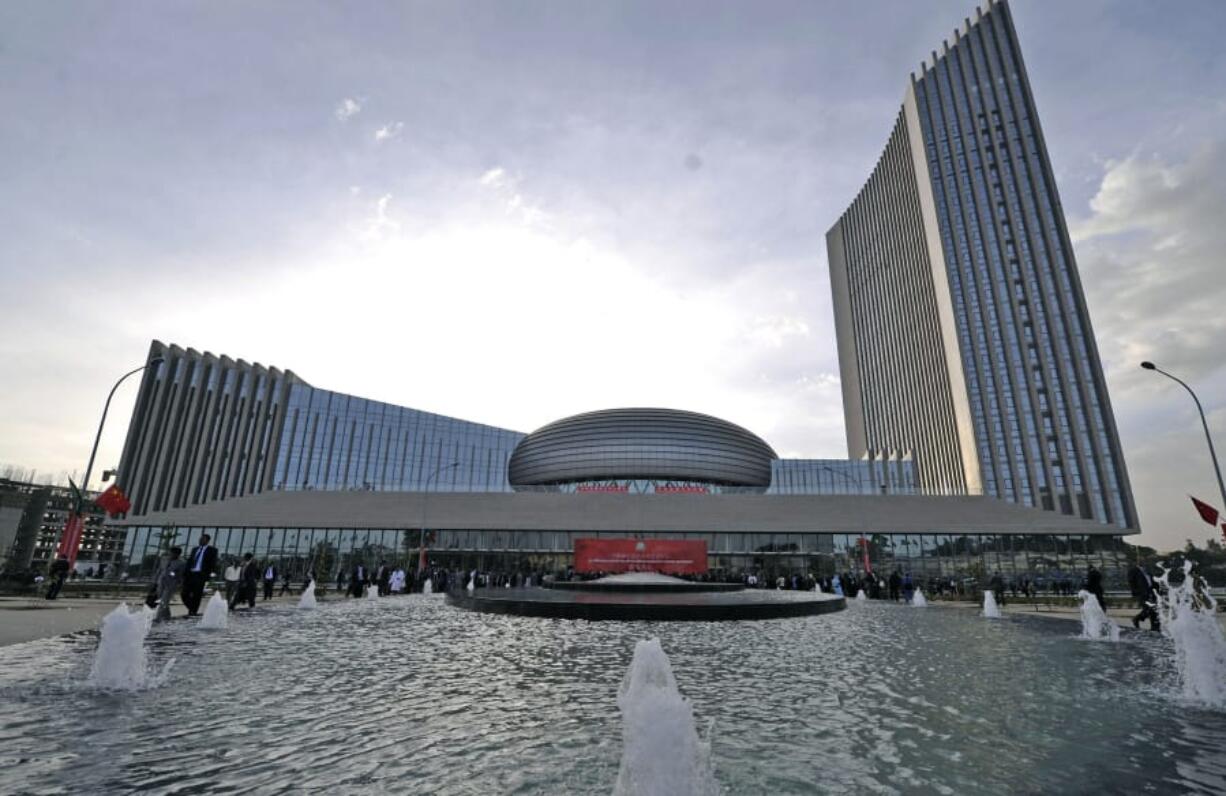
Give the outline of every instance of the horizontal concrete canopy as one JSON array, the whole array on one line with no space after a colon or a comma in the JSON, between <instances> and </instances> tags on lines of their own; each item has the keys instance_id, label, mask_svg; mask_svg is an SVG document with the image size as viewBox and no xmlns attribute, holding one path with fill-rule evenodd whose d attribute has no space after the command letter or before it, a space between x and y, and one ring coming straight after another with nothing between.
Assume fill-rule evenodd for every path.
<instances>
[{"instance_id":1,"label":"horizontal concrete canopy","mask_svg":"<svg viewBox=\"0 0 1226 796\"><path fill-rule=\"evenodd\" d=\"M1119 535L1119 528L980 496L850 495L657 495L526 493L428 493L425 525L432 529L643 532L716 532L1058 534ZM421 527L424 492L284 491L267 493L126 519L121 523L129 526L408 529Z\"/></svg>"}]
</instances>

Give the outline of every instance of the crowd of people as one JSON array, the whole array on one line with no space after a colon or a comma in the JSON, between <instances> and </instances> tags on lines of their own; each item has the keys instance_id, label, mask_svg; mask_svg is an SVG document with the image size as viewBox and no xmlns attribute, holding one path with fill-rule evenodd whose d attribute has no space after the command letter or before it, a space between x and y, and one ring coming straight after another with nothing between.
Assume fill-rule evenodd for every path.
<instances>
[{"instance_id":1,"label":"crowd of people","mask_svg":"<svg viewBox=\"0 0 1226 796\"><path fill-rule=\"evenodd\" d=\"M735 572L718 571L678 577L699 581L739 581L750 589L813 590L854 598L862 592L869 599L911 603L918 590L930 596L977 599L982 591L990 590L1002 608L1010 597L1033 597L1040 593L1038 583L1027 576L1007 581L998 570L984 581L946 577L915 578L911 572L896 568L884 577L871 571L862 573L853 571L823 575L810 572L768 573L752 569ZM454 589L535 586L549 579L563 580L600 578L608 573L582 573L570 568L556 572L536 571L463 571L434 566L415 569L381 559L373 568L359 562L338 571L335 580L336 592L352 598L366 597L372 588L380 597L425 591L444 592ZM185 557L180 547L172 547L162 561L145 600L161 621L170 617L170 602L178 595L190 616L197 616L207 584L217 570L218 552L207 533ZM279 582L281 595L294 593L289 574L282 574L274 562L258 562L247 552L240 561L231 561L223 573L225 598L231 611L244 604L253 609L262 587L263 600L271 600ZM1151 630L1159 630L1157 578L1139 565L1133 565L1128 577L1130 590L1141 611L1131 620L1135 628L1149 620ZM1101 572L1090 564L1083 579L1074 580L1066 576L1049 581L1052 595L1072 595L1083 589L1095 597L1105 612L1107 605ZM53 564L54 579L47 595L50 600L56 597L67 573L67 561L61 558ZM301 581L304 591L313 581L309 571Z\"/></svg>"}]
</instances>

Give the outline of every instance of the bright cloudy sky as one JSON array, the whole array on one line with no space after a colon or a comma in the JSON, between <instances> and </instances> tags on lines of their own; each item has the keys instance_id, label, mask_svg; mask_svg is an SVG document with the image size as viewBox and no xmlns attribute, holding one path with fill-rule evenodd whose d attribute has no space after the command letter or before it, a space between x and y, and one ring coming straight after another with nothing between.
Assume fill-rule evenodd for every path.
<instances>
[{"instance_id":1,"label":"bright cloudy sky","mask_svg":"<svg viewBox=\"0 0 1226 796\"><path fill-rule=\"evenodd\" d=\"M83 468L103 401L114 377L144 360L151 338L292 369L313 385L525 431L570 413L619 405L661 405L710 412L758 431L784 456L846 456L823 235L858 190L887 140L909 73L974 9L971 0L819 2L613 2L295 3L74 2L0 4L0 90L7 118L0 128L0 462L36 468L50 477ZM1213 534L1191 511L1185 493L1216 499L1216 487L1193 404L1177 385L1136 366L1149 357L1194 383L1226 448L1226 47L1226 2L1016 2L1014 14L1076 248L1148 544L1171 546ZM118 393L98 466L117 464L135 391L132 383Z\"/></svg>"}]
</instances>

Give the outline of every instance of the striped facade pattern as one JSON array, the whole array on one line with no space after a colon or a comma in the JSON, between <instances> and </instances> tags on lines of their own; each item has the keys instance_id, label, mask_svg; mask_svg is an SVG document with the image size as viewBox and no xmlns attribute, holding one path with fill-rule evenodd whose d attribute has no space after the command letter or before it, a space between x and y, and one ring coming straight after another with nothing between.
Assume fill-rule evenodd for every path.
<instances>
[{"instance_id":1,"label":"striped facade pattern","mask_svg":"<svg viewBox=\"0 0 1226 796\"><path fill-rule=\"evenodd\" d=\"M780 495L799 495L814 494L829 495L850 494L873 495L920 494L916 481L913 462L909 457L881 456L856 460L778 459L772 462L772 479L767 494Z\"/></svg>"},{"instance_id":2,"label":"striped facade pattern","mask_svg":"<svg viewBox=\"0 0 1226 796\"><path fill-rule=\"evenodd\" d=\"M116 479L131 499L133 516L262 492L271 486L278 439L291 387L299 382L293 373L153 341L147 362L159 356L165 361L145 370Z\"/></svg>"},{"instance_id":3,"label":"striped facade pattern","mask_svg":"<svg viewBox=\"0 0 1226 796\"><path fill-rule=\"evenodd\" d=\"M508 492L507 469L512 452L524 435L517 432L297 384L292 390L280 444L281 453L274 479L275 489L320 489L324 490Z\"/></svg>"},{"instance_id":4,"label":"striped facade pattern","mask_svg":"<svg viewBox=\"0 0 1226 796\"><path fill-rule=\"evenodd\" d=\"M647 408L629 408L591 412L556 421L526 436L517 447L509 464L509 480L514 487L616 479L653 479L765 488L771 484L771 462L778 457L766 442L744 428L708 415L676 410Z\"/></svg>"},{"instance_id":5,"label":"striped facade pattern","mask_svg":"<svg viewBox=\"0 0 1226 796\"><path fill-rule=\"evenodd\" d=\"M148 361L161 356L163 363L146 369L129 428L117 480L132 501L132 517L276 490L509 491L506 475L509 458L521 433L317 389L290 372L153 341Z\"/></svg>"},{"instance_id":6,"label":"striped facade pattern","mask_svg":"<svg viewBox=\"0 0 1226 796\"><path fill-rule=\"evenodd\" d=\"M979 479L985 492L1005 499L1125 528L1137 528L1135 509L1099 358L1060 202L1009 10L1003 0L977 12L911 81L901 113L919 196L902 186L872 188L888 197L872 209L875 229L897 228L899 218L924 217L914 247L929 251L938 308L949 308L947 316L936 315L948 361L951 387L951 422L964 434L969 426L972 445L961 457L969 476ZM852 375L856 382L845 390L845 408L862 417L863 438L849 434L849 440L881 448L881 416L874 408L879 390L911 391L910 385L873 380L863 358L923 356L931 324L916 328L915 339L898 351L884 352L865 330L875 322L861 314L882 307L856 298L854 282L843 295L835 288L835 303L852 320L839 330L841 360L847 347L861 360ZM925 397L888 421L889 445L912 436L921 481L929 477L930 453L922 440L929 430ZM859 198L829 236L834 284L836 264L850 273L884 265L845 243L847 227L861 223L865 211ZM897 127L883 160L905 147L896 146ZM910 313L896 304L883 311ZM893 282L899 263L888 263ZM835 252L838 236L844 239L843 251ZM919 300L909 291L903 301Z\"/></svg>"},{"instance_id":7,"label":"striped facade pattern","mask_svg":"<svg viewBox=\"0 0 1226 796\"><path fill-rule=\"evenodd\" d=\"M885 151L856 199L827 236L836 328L839 337L841 378L845 395L845 417L851 458L857 458L870 450L911 450L921 485L935 492L966 493L969 479L959 450L948 365L941 342L932 267L926 247L908 126L904 114L900 113ZM847 391L854 391L854 400L847 400Z\"/></svg>"}]
</instances>

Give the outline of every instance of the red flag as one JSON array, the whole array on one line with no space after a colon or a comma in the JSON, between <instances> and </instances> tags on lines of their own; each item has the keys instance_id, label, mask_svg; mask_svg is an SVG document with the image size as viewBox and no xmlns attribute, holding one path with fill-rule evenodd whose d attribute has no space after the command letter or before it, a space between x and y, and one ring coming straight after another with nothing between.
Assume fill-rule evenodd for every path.
<instances>
[{"instance_id":1,"label":"red flag","mask_svg":"<svg viewBox=\"0 0 1226 796\"><path fill-rule=\"evenodd\" d=\"M113 516L123 513L127 513L131 507L130 501L118 486L114 484L106 490L95 500L95 504L104 510L108 515Z\"/></svg>"},{"instance_id":2,"label":"red flag","mask_svg":"<svg viewBox=\"0 0 1226 796\"><path fill-rule=\"evenodd\" d=\"M1201 501L1194 497L1189 495L1189 496L1202 519L1207 523L1216 526L1219 516L1218 510L1212 506Z\"/></svg>"},{"instance_id":3,"label":"red flag","mask_svg":"<svg viewBox=\"0 0 1226 796\"><path fill-rule=\"evenodd\" d=\"M56 556L65 555L68 559L70 571L75 562L83 531L83 520L81 516L74 512L69 517L66 522Z\"/></svg>"}]
</instances>

